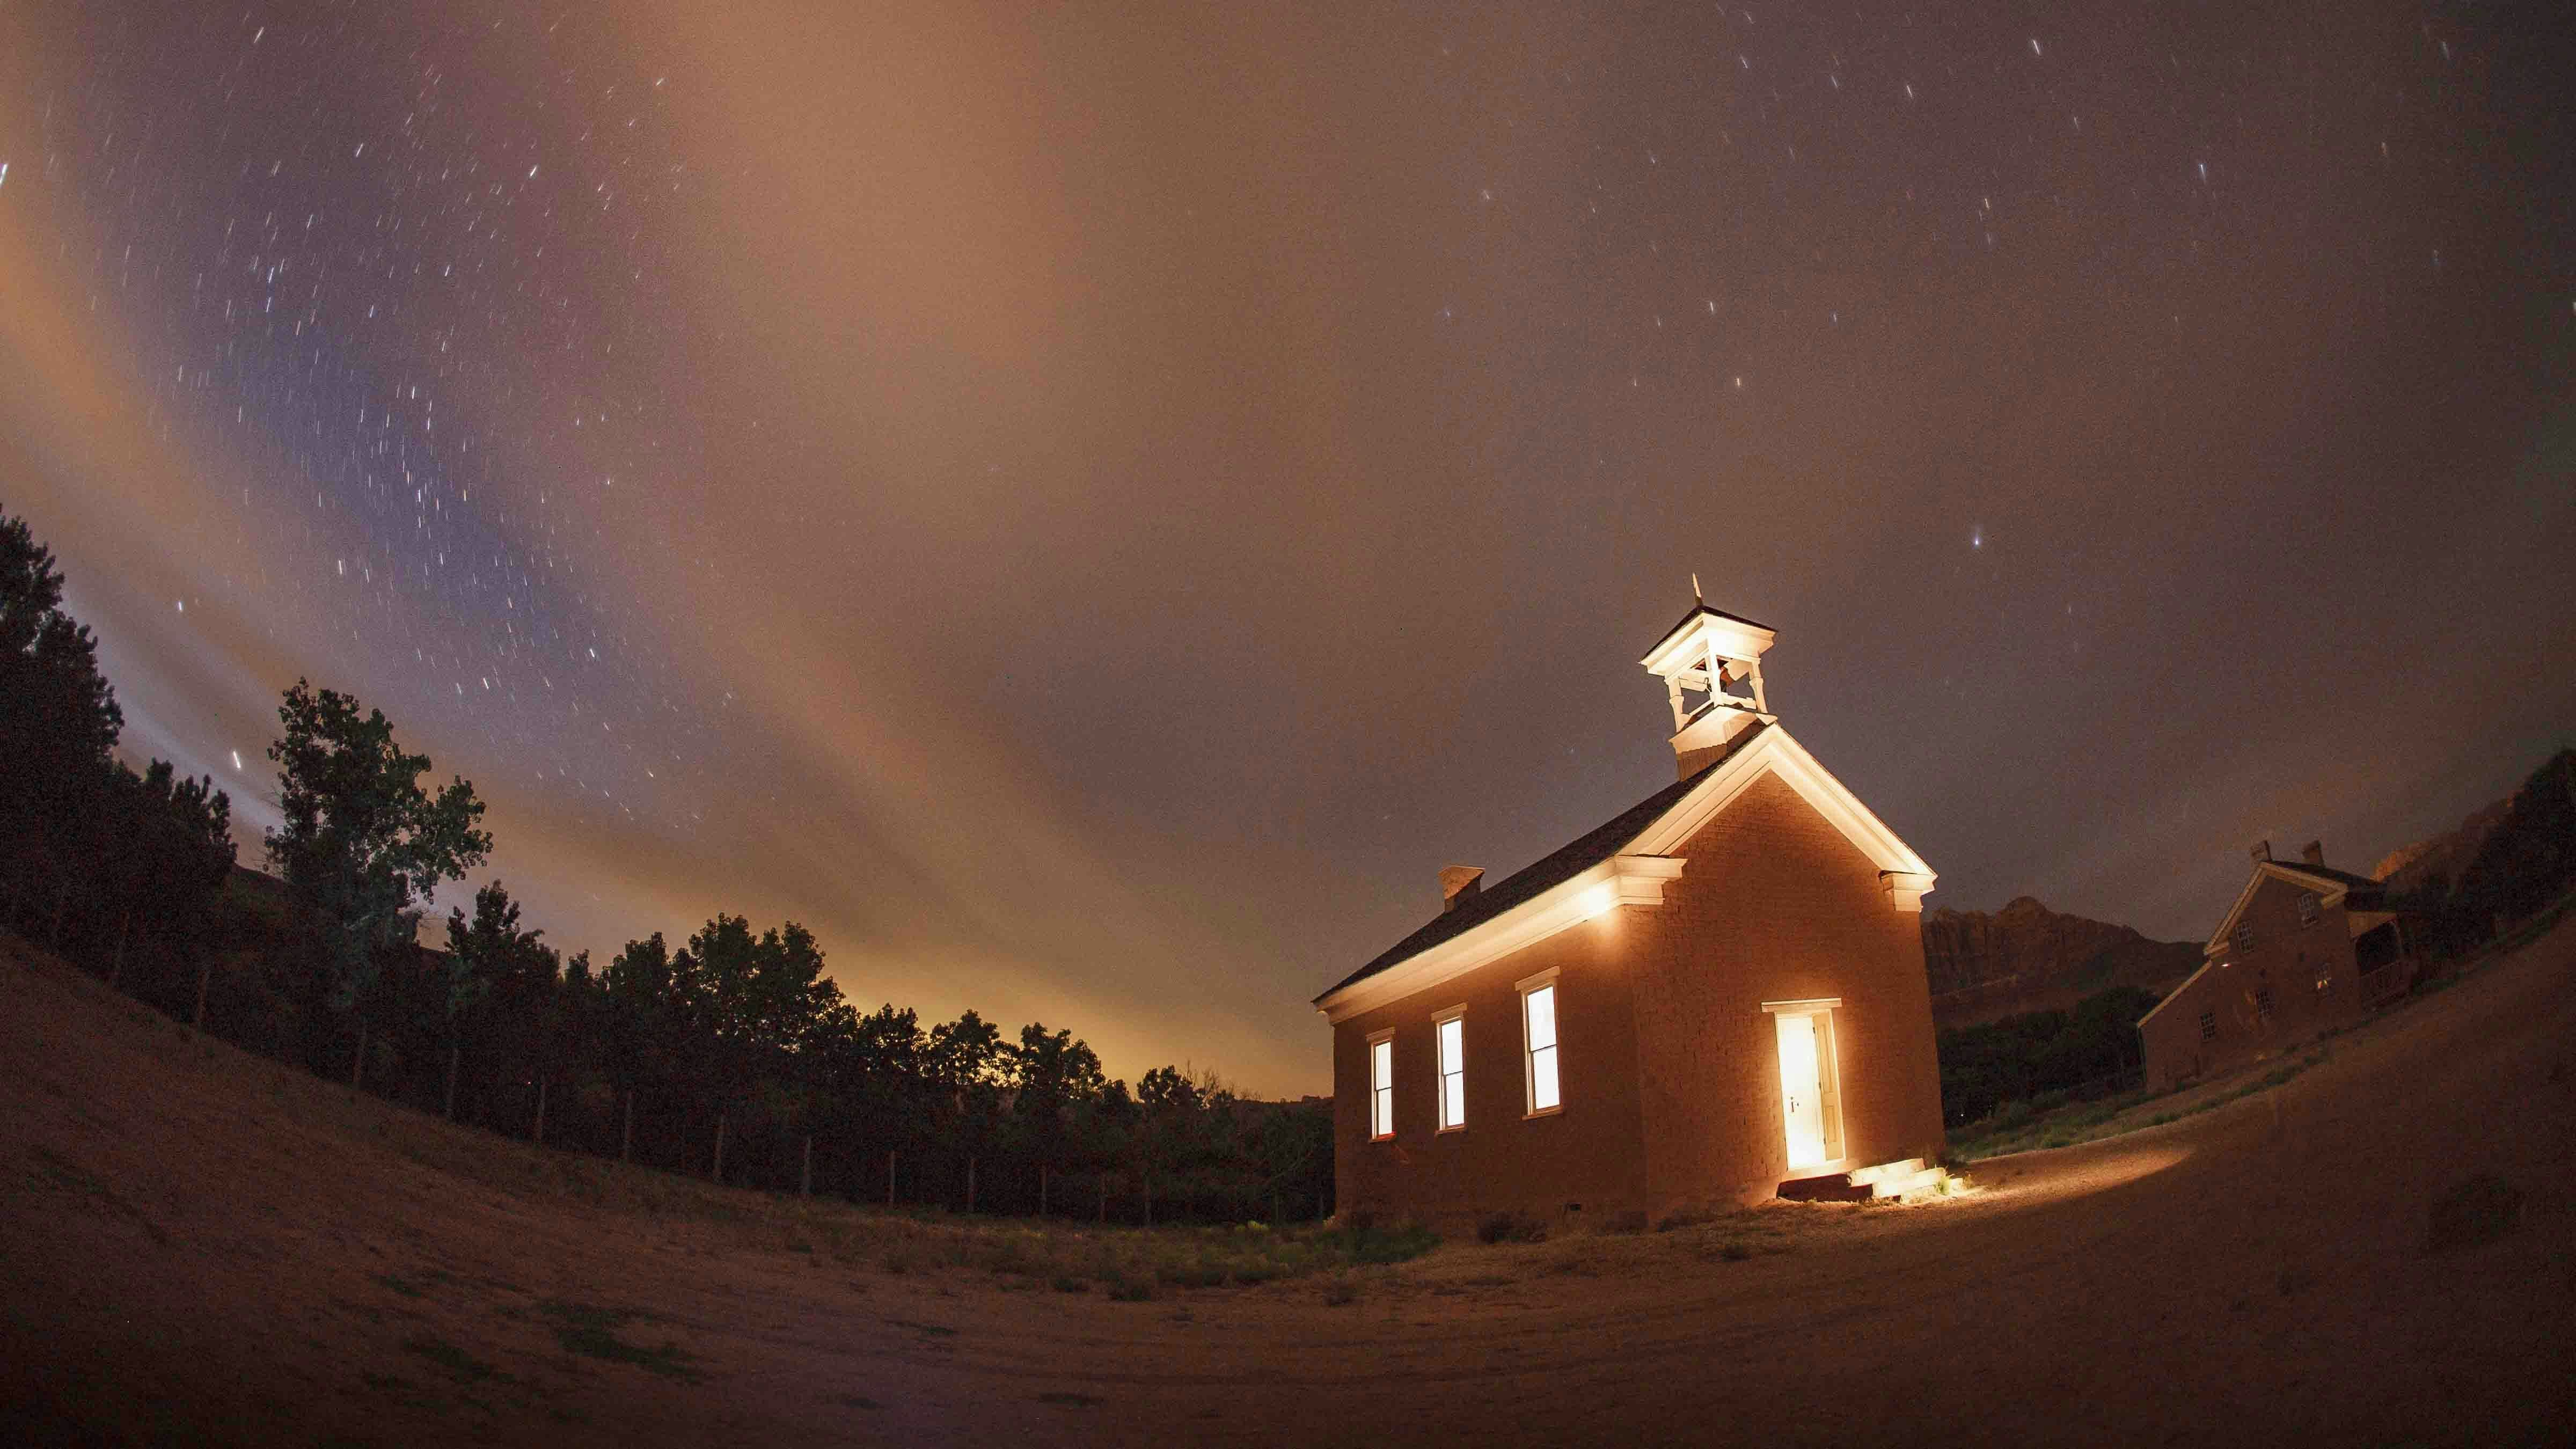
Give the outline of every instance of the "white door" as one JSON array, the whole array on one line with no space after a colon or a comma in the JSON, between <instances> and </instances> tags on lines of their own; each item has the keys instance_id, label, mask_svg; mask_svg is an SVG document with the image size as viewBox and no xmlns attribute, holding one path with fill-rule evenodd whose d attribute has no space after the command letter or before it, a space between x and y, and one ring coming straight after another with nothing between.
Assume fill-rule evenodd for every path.
<instances>
[{"instance_id":1,"label":"white door","mask_svg":"<svg viewBox=\"0 0 2576 1449\"><path fill-rule=\"evenodd\" d=\"M1827 1162L1825 1105L1823 1101L1821 1061L1814 1015L1776 1015L1781 1080L1789 1166L1795 1169Z\"/></svg>"}]
</instances>

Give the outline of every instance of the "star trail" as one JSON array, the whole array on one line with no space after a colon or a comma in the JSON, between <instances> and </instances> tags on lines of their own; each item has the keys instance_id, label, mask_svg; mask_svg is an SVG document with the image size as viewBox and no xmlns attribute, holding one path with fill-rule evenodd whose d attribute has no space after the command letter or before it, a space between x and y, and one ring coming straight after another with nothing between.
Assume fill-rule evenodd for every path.
<instances>
[{"instance_id":1,"label":"star trail","mask_svg":"<svg viewBox=\"0 0 2576 1449\"><path fill-rule=\"evenodd\" d=\"M276 692L298 676L354 691L494 803L495 865L555 940L600 951L728 909L812 925L851 997L1075 1024L1118 1072L1189 1056L1263 1091L1319 1090L1327 1071L1305 999L1429 914L1437 866L1523 864L1663 783L1662 696L1633 663L1703 575L1711 601L1777 625L1776 708L1942 872L1937 904L1988 908L2017 893L2168 936L2197 932L2253 838L2317 836L2354 868L2496 794L2576 725L2568 651L2576 582L2576 139L2563 96L2576 45L2550 6L2181 7L1350 11L795 6L59 6L0 18L0 501L55 546L128 710L128 748L219 777L254 858Z\"/></svg>"}]
</instances>

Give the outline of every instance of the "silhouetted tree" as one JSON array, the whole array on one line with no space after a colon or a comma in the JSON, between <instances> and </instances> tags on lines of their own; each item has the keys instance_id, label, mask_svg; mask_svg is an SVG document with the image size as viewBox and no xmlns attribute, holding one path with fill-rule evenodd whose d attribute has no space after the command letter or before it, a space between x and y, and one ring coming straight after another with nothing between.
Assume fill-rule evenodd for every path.
<instances>
[{"instance_id":1,"label":"silhouetted tree","mask_svg":"<svg viewBox=\"0 0 2576 1449\"><path fill-rule=\"evenodd\" d=\"M469 921L461 909L450 909L444 997L449 1053L445 1111L453 1119L462 1052L470 1029L489 1004L491 1017L502 1039L486 1070L514 1074L532 1069L535 1048L553 1011L559 964L558 954L541 943L541 930L519 928L520 909L497 878L476 892L474 917Z\"/></svg>"},{"instance_id":2,"label":"silhouetted tree","mask_svg":"<svg viewBox=\"0 0 2576 1449\"><path fill-rule=\"evenodd\" d=\"M2540 911L2576 882L2576 751L2561 749L2525 780L2460 877L2453 908L2469 916L2484 934Z\"/></svg>"},{"instance_id":3,"label":"silhouetted tree","mask_svg":"<svg viewBox=\"0 0 2576 1449\"><path fill-rule=\"evenodd\" d=\"M179 778L169 763L155 759L140 778L120 765L113 771L108 799L119 847L103 875L113 888L116 921L109 979L117 981L137 935L186 935L201 922L234 868L236 851L229 833L229 799L210 779Z\"/></svg>"},{"instance_id":4,"label":"silhouetted tree","mask_svg":"<svg viewBox=\"0 0 2576 1449\"><path fill-rule=\"evenodd\" d=\"M57 943L73 895L94 869L102 841L96 804L103 790L123 719L111 689L96 665L96 643L89 630L61 609L63 580L50 551L36 541L24 520L0 514L0 867L12 914L43 921L45 934Z\"/></svg>"},{"instance_id":5,"label":"silhouetted tree","mask_svg":"<svg viewBox=\"0 0 2576 1449\"><path fill-rule=\"evenodd\" d=\"M432 795L419 783L431 760L402 750L380 710L361 716L355 698L299 681L287 691L279 712L285 732L267 751L280 768L282 827L267 834L268 856L322 927L322 953L335 1009L355 1016L360 1030L353 1082L361 1080L366 1049L367 1009L385 964L395 948L410 948L416 939L421 903L442 881L459 880L489 852L492 838L477 826L485 808L461 776Z\"/></svg>"}]
</instances>

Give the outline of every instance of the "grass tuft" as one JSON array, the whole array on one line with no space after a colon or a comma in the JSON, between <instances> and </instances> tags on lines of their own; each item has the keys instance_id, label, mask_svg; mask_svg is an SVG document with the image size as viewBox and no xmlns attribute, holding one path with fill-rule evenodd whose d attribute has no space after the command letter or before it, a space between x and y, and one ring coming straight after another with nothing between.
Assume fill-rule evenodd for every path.
<instances>
[{"instance_id":1,"label":"grass tuft","mask_svg":"<svg viewBox=\"0 0 2576 1449\"><path fill-rule=\"evenodd\" d=\"M608 1309L593 1305L550 1300L538 1305L539 1312L555 1320L557 1341L566 1351L605 1361L631 1364L663 1377L695 1383L705 1376L690 1366L693 1356L668 1339L653 1349L629 1343L618 1336L617 1329L630 1320L648 1316L629 1310Z\"/></svg>"},{"instance_id":2,"label":"grass tuft","mask_svg":"<svg viewBox=\"0 0 2576 1449\"><path fill-rule=\"evenodd\" d=\"M422 1335L405 1341L401 1346L406 1350L421 1356L447 1370L461 1380L472 1382L487 1379L508 1379L496 1367L473 1358L459 1347L433 1336Z\"/></svg>"}]
</instances>

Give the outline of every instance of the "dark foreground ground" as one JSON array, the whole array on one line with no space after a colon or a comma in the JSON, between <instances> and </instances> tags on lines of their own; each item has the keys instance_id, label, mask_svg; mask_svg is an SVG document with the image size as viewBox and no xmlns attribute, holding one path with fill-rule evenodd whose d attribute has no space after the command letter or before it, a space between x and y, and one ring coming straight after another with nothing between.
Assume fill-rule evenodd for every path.
<instances>
[{"instance_id":1,"label":"dark foreground ground","mask_svg":"<svg viewBox=\"0 0 2576 1449\"><path fill-rule=\"evenodd\" d=\"M2571 924L2441 994L2331 1043L2326 1060L2277 1089L2121 1139L1981 1163L1969 1195L1888 1208L1778 1206L1667 1233L1506 1246L1453 1245L1401 1267L1123 1300L984 1264L1005 1226L958 1227L780 1202L559 1156L418 1118L185 1034L64 969L0 948L0 1441L277 1444L1838 1443L2568 1443L2576 1413L2576 933ZM1031 1252L1158 1252L1142 1235L1073 1245L1026 1233ZM2466 1206L2437 1234L2435 1205Z\"/></svg>"}]
</instances>

